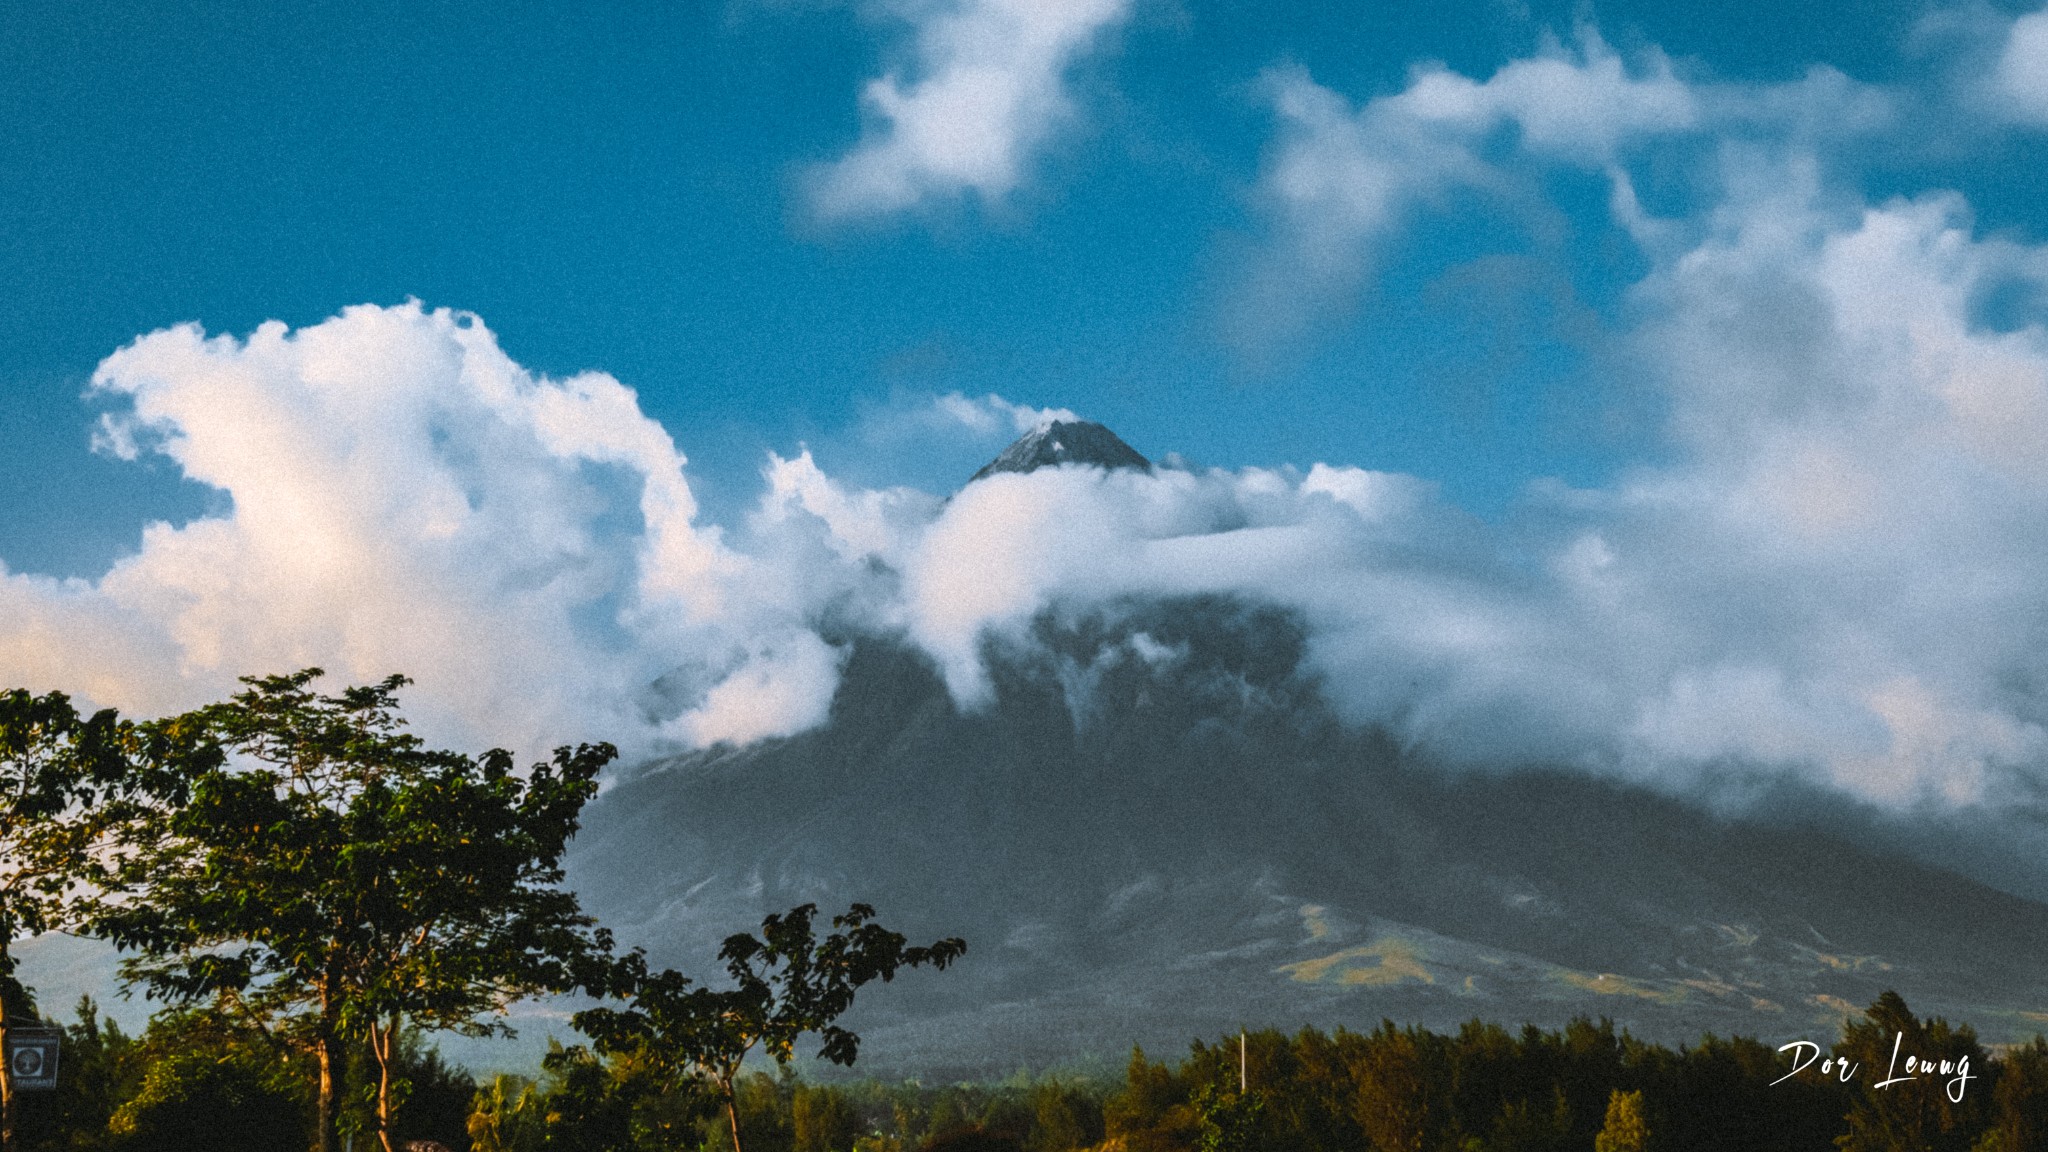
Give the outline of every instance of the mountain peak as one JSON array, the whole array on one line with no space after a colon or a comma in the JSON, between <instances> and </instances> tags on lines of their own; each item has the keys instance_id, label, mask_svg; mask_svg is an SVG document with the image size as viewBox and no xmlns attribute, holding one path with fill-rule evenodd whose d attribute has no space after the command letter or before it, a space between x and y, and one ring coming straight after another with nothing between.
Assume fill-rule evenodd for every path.
<instances>
[{"instance_id":1,"label":"mountain peak","mask_svg":"<svg viewBox=\"0 0 2048 1152\"><path fill-rule=\"evenodd\" d=\"M1125 468L1150 469L1150 462L1103 425L1094 422L1053 420L1023 435L972 476L969 483L1000 472L1030 472L1039 468L1067 464L1086 464L1106 469Z\"/></svg>"}]
</instances>

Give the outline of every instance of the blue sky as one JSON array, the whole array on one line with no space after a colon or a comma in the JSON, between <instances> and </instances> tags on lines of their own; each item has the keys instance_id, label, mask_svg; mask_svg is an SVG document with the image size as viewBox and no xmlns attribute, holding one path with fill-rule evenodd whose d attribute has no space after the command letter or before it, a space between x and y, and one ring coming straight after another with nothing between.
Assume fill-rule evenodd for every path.
<instances>
[{"instance_id":1,"label":"blue sky","mask_svg":"<svg viewBox=\"0 0 2048 1152\"><path fill-rule=\"evenodd\" d=\"M160 5L137 11L11 0L0 19L0 419L10 450L0 458L0 673L136 710L182 705L275 664L322 662L359 678L414 671L427 712L464 739L516 718L594 725L656 674L693 687L649 741L747 740L801 729L822 714L847 622L921 643L971 705L979 642L1047 606L1214 590L1275 599L1311 621L1317 667L1350 715L1462 756L1550 758L1677 783L1764 763L1890 802L2035 796L2048 746L2047 498L2037 431L2047 431L2048 14L1972 4L1236 4L1181 0L737 0L725 5ZM937 503L1011 435L1057 409L1103 421L1154 458L1177 452L1191 472L1075 490L1058 476ZM552 653L565 670L488 682L476 669ZM465 664L422 647L429 633L475 648ZM477 639L488 621L519 622L520 642Z\"/></svg>"},{"instance_id":2,"label":"blue sky","mask_svg":"<svg viewBox=\"0 0 2048 1152\"><path fill-rule=\"evenodd\" d=\"M1657 448L1657 416L1599 363L1619 297L1644 266L1607 220L1598 175L1555 174L1540 219L1500 202L1433 205L1352 293L1285 338L1243 337L1234 295L1273 229L1256 191L1276 130L1259 76L1290 62L1354 101L1397 91L1417 62L1436 60L1480 79L1589 19L1623 52L1657 46L1702 78L1783 82L1820 63L1936 101L1947 59L1924 43L1927 5L1216 4L1143 0L1106 23L1063 69L1073 109L1001 195L938 192L908 210L821 223L807 199L804 173L862 138L861 86L914 51L916 5L804 3L521 5L155 5L145 11L16 0L0 37L0 276L14 304L0 315L0 386L8 395L0 551L11 569L90 577L137 544L144 521L201 512L208 498L168 470L92 456L84 385L100 358L141 333L184 320L238 334L269 318L311 324L352 303L418 300L480 313L519 361L546 373L611 371L677 436L720 512L748 497L764 450L805 442L863 479L945 486L965 460L873 459L850 432L864 408L904 393L989 392L1104 419L1145 450L1231 465L1329 460L1417 472L1489 516L1539 475L1592 483ZM1969 192L1981 229L2039 236L2048 208L2023 177L2048 151L2018 133L1951 156L1873 146L1864 178L1873 194L1941 185Z\"/></svg>"}]
</instances>

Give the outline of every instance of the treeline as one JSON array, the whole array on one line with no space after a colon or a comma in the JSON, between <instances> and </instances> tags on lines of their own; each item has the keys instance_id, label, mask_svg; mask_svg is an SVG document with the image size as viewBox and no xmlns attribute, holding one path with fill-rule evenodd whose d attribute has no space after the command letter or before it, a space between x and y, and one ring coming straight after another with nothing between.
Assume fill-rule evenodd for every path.
<instances>
[{"instance_id":1,"label":"treeline","mask_svg":"<svg viewBox=\"0 0 2048 1152\"><path fill-rule=\"evenodd\" d=\"M1201 1044L1176 1063L1134 1052L1121 1082L1055 1077L996 1085L810 1084L756 1073L741 1085L741 1124L748 1149L783 1152L1772 1152L2037 1152L2048 1149L2048 1040L1991 1054L1968 1028L1916 1017L1899 996L1887 992L1800 1073L1788 1076L1794 1057L1754 1039L1712 1037L1677 1048L1637 1040L1604 1021L1577 1020L1557 1031L1472 1022L1450 1035L1387 1023L1373 1032L1267 1031ZM471 1128L477 1152L715 1149L722 1146L711 1128L690 1126L684 1100L651 1098L635 1088L632 1064L558 1050L538 1084L498 1078L480 1093ZM1880 1088L1897 1050L1951 1069ZM1855 1066L1848 1079L1818 1072L1821 1059ZM1965 1059L1969 1076L1957 1093L1953 1078Z\"/></svg>"},{"instance_id":2,"label":"treeline","mask_svg":"<svg viewBox=\"0 0 2048 1152\"><path fill-rule=\"evenodd\" d=\"M1732 1152L2031 1152L2048 1147L2048 1040L1994 1053L1982 1048L1969 1028L1917 1017L1888 992L1802 1072L1787 1078L1793 1057L1755 1039L1715 1037L1672 1049L1581 1018L1556 1031L1472 1022L1451 1035L1387 1024L1372 1032L1264 1031L1194 1046L1183 1060L1162 1063L1135 1051L1121 1080L1053 1075L994 1084L818 1083L755 1071L736 1078L733 1117L749 1152ZM254 1152L303 1147L313 1138L314 1103L301 1068L256 1030L214 1011L166 1011L136 1040L95 1015L89 1000L64 1035L67 1081L25 1125L28 1152ZM538 1078L501 1075L480 1085L410 1039L400 1045L408 1090L399 1108L400 1125L417 1138L476 1152L670 1152L730 1148L733 1122L699 1084L662 1082L637 1055L554 1045ZM1935 1060L1936 1073L1880 1088L1878 1083L1902 1070L1904 1053ZM375 1126L369 1099L358 1096L344 1112L343 1131L368 1134ZM1818 1073L1819 1059L1849 1061L1850 1078Z\"/></svg>"},{"instance_id":3,"label":"treeline","mask_svg":"<svg viewBox=\"0 0 2048 1152\"><path fill-rule=\"evenodd\" d=\"M230 1012L212 1008L175 1008L156 1013L142 1037L130 1037L88 997L82 1000L60 1038L60 1075L56 1090L25 1097L15 1137L24 1152L296 1152L317 1142L317 1067L310 1053L281 1041ZM449 1065L411 1032L397 1045L401 1098L395 1119L409 1140L431 1141L453 1149L468 1148L467 1124L478 1094L471 1074ZM358 1090L344 1098L337 1126L355 1148L374 1147L377 1124L373 1096ZM374 1085L368 1050L358 1049L346 1073L346 1083Z\"/></svg>"}]
</instances>

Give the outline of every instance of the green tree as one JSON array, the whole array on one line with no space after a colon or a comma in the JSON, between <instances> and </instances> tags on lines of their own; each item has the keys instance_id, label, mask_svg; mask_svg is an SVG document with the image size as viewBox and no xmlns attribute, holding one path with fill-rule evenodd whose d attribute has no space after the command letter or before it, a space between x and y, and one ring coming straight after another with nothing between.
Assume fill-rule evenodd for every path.
<instances>
[{"instance_id":1,"label":"green tree","mask_svg":"<svg viewBox=\"0 0 2048 1152\"><path fill-rule=\"evenodd\" d=\"M1252 1152L1258 1145L1258 1135L1264 1112L1264 1102L1260 1092L1235 1092L1231 1087L1212 1082L1199 1085L1190 1100L1200 1123L1199 1152Z\"/></svg>"},{"instance_id":2,"label":"green tree","mask_svg":"<svg viewBox=\"0 0 2048 1152\"><path fill-rule=\"evenodd\" d=\"M242 1018L206 1008L161 1010L128 1055L103 1146L115 1152L180 1152L189 1148L253 1149L304 1149L310 1140L311 1101L305 1074L311 1057L282 1047L273 1037Z\"/></svg>"},{"instance_id":3,"label":"green tree","mask_svg":"<svg viewBox=\"0 0 2048 1152\"><path fill-rule=\"evenodd\" d=\"M2037 1035L2030 1043L2013 1046L2000 1060L1993 1100L1996 1112L1992 1127L1972 1152L2017 1152L2021 1150L2048 1147L2048 1040Z\"/></svg>"},{"instance_id":4,"label":"green tree","mask_svg":"<svg viewBox=\"0 0 2048 1152\"><path fill-rule=\"evenodd\" d=\"M398 1056L402 1029L451 1030L474 1036L510 1032L494 1015L520 996L591 986L600 977L610 940L558 885L562 852L613 748L608 743L561 749L520 778L511 753L496 748L479 757L428 749L404 729L395 696L403 676L322 697L309 686L323 673L312 668L289 676L251 677L231 700L147 726L150 760L177 795L127 826L126 898L104 910L97 924L118 946L138 952L122 970L156 997L184 1004L215 997L281 1042L311 1052L317 1064L316 1129L320 1152L336 1152L348 1048L367 1043L377 1068L376 1133L386 1152L393 1148L393 1121L404 1094Z\"/></svg>"},{"instance_id":5,"label":"green tree","mask_svg":"<svg viewBox=\"0 0 2048 1152\"><path fill-rule=\"evenodd\" d=\"M673 969L649 972L638 950L623 959L615 983L632 1001L628 1009L597 1008L578 1013L573 1022L604 1053L631 1053L644 1062L664 1091L683 1091L691 1081L707 1080L724 1106L735 1152L743 1150L735 1087L746 1056L758 1046L786 1068L802 1035L817 1034L821 1041L819 1057L850 1066L857 1056L859 1036L834 1022L851 1006L858 989L876 978L888 983L899 969L928 965L942 970L966 951L965 941L950 937L925 946L909 946L905 937L874 923L874 908L858 903L832 921L834 932L820 940L813 927L817 906L808 904L764 918L761 938L741 932L725 939L719 955L736 987L719 991L697 985Z\"/></svg>"},{"instance_id":6,"label":"green tree","mask_svg":"<svg viewBox=\"0 0 2048 1152\"><path fill-rule=\"evenodd\" d=\"M522 1077L499 1075L473 1094L467 1117L468 1145L459 1140L443 1140L452 1147L473 1146L476 1152L648 1152L702 1143L696 1134L713 1115L701 1093L663 1095L630 1057L601 1058L585 1046L564 1047L551 1039L539 1084Z\"/></svg>"},{"instance_id":7,"label":"green tree","mask_svg":"<svg viewBox=\"0 0 2048 1152\"><path fill-rule=\"evenodd\" d=\"M112 1117L110 1128L122 1152L183 1152L200 1147L221 1152L269 1152L303 1146L305 1133L297 1099L266 1082L261 1073L239 1060L220 1060L207 1053L181 1053L164 1058L150 1067L138 1096L124 1104Z\"/></svg>"},{"instance_id":8,"label":"green tree","mask_svg":"<svg viewBox=\"0 0 2048 1152\"><path fill-rule=\"evenodd\" d=\"M1149 1061L1141 1047L1134 1047L1121 1089L1111 1094L1103 1103L1106 1135L1136 1152L1155 1152L1162 1149L1183 1147L1194 1141L1200 1124L1189 1102L1187 1085L1171 1065Z\"/></svg>"},{"instance_id":9,"label":"green tree","mask_svg":"<svg viewBox=\"0 0 2048 1152\"><path fill-rule=\"evenodd\" d=\"M1984 1088L1987 1057L1969 1026L1954 1027L1940 1017L1920 1021L1896 992L1886 991L1865 1012L1862 1020L1848 1022L1833 1054L1858 1064L1860 1088L1846 1117L1848 1131L1835 1142L1845 1152L1966 1152L1988 1126ZM1907 1073L1906 1059L1950 1061L1950 1073ZM1966 1066L1975 1084L1964 1081L1960 1093L1954 1088L1955 1071Z\"/></svg>"},{"instance_id":10,"label":"green tree","mask_svg":"<svg viewBox=\"0 0 2048 1152\"><path fill-rule=\"evenodd\" d=\"M1507 1102L1496 1116L1487 1147L1498 1152L1560 1152L1569 1147L1572 1124L1568 1100L1561 1087L1552 1089L1549 1107L1539 1107L1530 1097Z\"/></svg>"},{"instance_id":11,"label":"green tree","mask_svg":"<svg viewBox=\"0 0 2048 1152\"><path fill-rule=\"evenodd\" d=\"M539 1152L545 1139L545 1102L533 1083L523 1077L500 1073L479 1090L467 1121L467 1129L473 1152Z\"/></svg>"},{"instance_id":12,"label":"green tree","mask_svg":"<svg viewBox=\"0 0 2048 1152\"><path fill-rule=\"evenodd\" d=\"M430 1140L452 1148L467 1146L467 1123L479 1088L475 1078L465 1070L447 1062L436 1049L427 1044L421 1031L409 1028L402 1033L393 1058L395 1112L391 1127L409 1140ZM342 1131L361 1134L360 1144L368 1145L377 1126L379 1063L365 1044L352 1049L345 1082L352 1086L341 1120Z\"/></svg>"},{"instance_id":13,"label":"green tree","mask_svg":"<svg viewBox=\"0 0 2048 1152\"><path fill-rule=\"evenodd\" d=\"M64 1028L60 1063L63 1073L39 1120L32 1113L26 1145L30 1152L83 1152L105 1148L108 1125L118 1106L136 1093L142 1071L137 1041L129 1037L111 1017L103 1017L91 996L82 996L76 1007L77 1022Z\"/></svg>"},{"instance_id":14,"label":"green tree","mask_svg":"<svg viewBox=\"0 0 2048 1152\"><path fill-rule=\"evenodd\" d=\"M1422 1152L1442 1124L1442 1113L1447 1110L1437 1098L1441 1085L1429 1059L1427 1035L1416 1029L1398 1030L1387 1020L1365 1043L1353 1067L1359 1080L1354 1107L1355 1118L1375 1149L1385 1152Z\"/></svg>"},{"instance_id":15,"label":"green tree","mask_svg":"<svg viewBox=\"0 0 2048 1152\"><path fill-rule=\"evenodd\" d=\"M565 1048L551 1041L550 1051L543 1062L547 1080L541 1091L541 1146L551 1152L617 1152L634 1146L632 1112L637 1097L632 1083L622 1083L612 1068L582 1045Z\"/></svg>"},{"instance_id":16,"label":"green tree","mask_svg":"<svg viewBox=\"0 0 2048 1152\"><path fill-rule=\"evenodd\" d=\"M1104 1135L1101 1103L1098 1094L1086 1090L1079 1084L1048 1080L1033 1087L1030 1093L1032 1120L1027 1145L1028 1152L1062 1152L1089 1147L1100 1141Z\"/></svg>"},{"instance_id":17,"label":"green tree","mask_svg":"<svg viewBox=\"0 0 2048 1152\"><path fill-rule=\"evenodd\" d=\"M55 692L39 696L18 688L0 695L0 1050L29 1007L28 991L17 982L12 942L73 924L82 892L98 874L92 847L107 824L101 797L127 779L126 742L129 732L110 709L82 719L64 694ZM17 1102L11 1071L0 1060L0 1150L14 1150Z\"/></svg>"},{"instance_id":18,"label":"green tree","mask_svg":"<svg viewBox=\"0 0 2048 1152\"><path fill-rule=\"evenodd\" d=\"M846 1092L830 1086L811 1086L800 1084L795 1087L792 1102L795 1152L848 1152L861 1131L860 1118Z\"/></svg>"},{"instance_id":19,"label":"green tree","mask_svg":"<svg viewBox=\"0 0 2048 1152\"><path fill-rule=\"evenodd\" d=\"M1648 1146L1649 1130L1644 1110L1643 1095L1641 1091L1624 1092L1615 1088L1610 1095L1603 1127L1595 1140L1595 1152L1644 1152Z\"/></svg>"},{"instance_id":20,"label":"green tree","mask_svg":"<svg viewBox=\"0 0 2048 1152\"><path fill-rule=\"evenodd\" d=\"M794 1125L791 1105L796 1085L786 1066L777 1077L758 1071L742 1076L736 1083L733 1101L734 1111L729 1120L735 1119L750 1152L794 1152ZM705 1149L715 1148L719 1135L715 1117L704 1125L702 1144Z\"/></svg>"}]
</instances>

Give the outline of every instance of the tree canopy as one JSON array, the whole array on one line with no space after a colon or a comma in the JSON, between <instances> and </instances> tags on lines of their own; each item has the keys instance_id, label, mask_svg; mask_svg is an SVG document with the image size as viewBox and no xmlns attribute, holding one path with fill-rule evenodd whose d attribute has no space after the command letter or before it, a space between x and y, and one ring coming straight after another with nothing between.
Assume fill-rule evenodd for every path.
<instances>
[{"instance_id":1,"label":"tree canopy","mask_svg":"<svg viewBox=\"0 0 2048 1152\"><path fill-rule=\"evenodd\" d=\"M83 719L63 693L39 695L18 689L0 693L0 1050L29 1007L27 992L16 980L12 942L73 924L79 900L102 863L91 851L108 824L101 794L118 788L128 779L124 749L130 733L110 709ZM12 1072L0 1060L0 1148L12 1147L16 1104Z\"/></svg>"},{"instance_id":2,"label":"tree canopy","mask_svg":"<svg viewBox=\"0 0 2048 1152\"><path fill-rule=\"evenodd\" d=\"M150 725L155 760L183 794L128 826L123 895L101 914L98 929L136 955L123 963L124 976L174 1003L216 999L286 1044L313 1051L320 1066L319 1147L333 1152L347 1045L366 1041L378 1065L378 1137L391 1149L397 1038L404 1027L478 1034L510 1031L497 1014L520 996L601 985L611 942L559 884L561 857L601 768L617 754L609 743L563 747L521 776L503 748L477 756L427 748L403 727L396 698L402 676L321 696L310 687L323 673L309 669L291 675L247 678L233 699Z\"/></svg>"},{"instance_id":3,"label":"tree canopy","mask_svg":"<svg viewBox=\"0 0 2048 1152\"><path fill-rule=\"evenodd\" d=\"M719 955L736 987L720 991L697 985L672 968L650 973L639 951L624 957L620 985L632 1001L626 1009L598 1008L578 1013L573 1024L592 1038L599 1052L635 1054L663 1087L671 1090L695 1079L709 1080L726 1109L736 1152L742 1147L734 1090L745 1058L757 1046L786 1066L800 1037L813 1032L821 1038L820 1057L845 1066L855 1063L861 1038L835 1022L852 1004L859 988L877 978L888 983L900 968L925 966L943 969L966 952L965 941L949 937L924 946L908 946L907 938L874 922L875 908L857 903L831 921L834 931L821 940L813 927L818 908L810 903L764 919L760 938L743 932L726 938Z\"/></svg>"}]
</instances>

